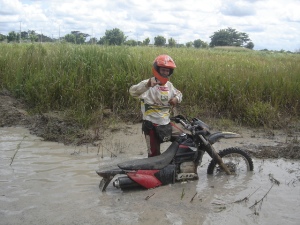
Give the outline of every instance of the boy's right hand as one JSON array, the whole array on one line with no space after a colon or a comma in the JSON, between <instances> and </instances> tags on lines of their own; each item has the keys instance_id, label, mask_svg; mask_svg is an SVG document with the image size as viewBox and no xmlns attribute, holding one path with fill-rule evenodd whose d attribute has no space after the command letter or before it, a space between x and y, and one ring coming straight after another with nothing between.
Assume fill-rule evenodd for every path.
<instances>
[{"instance_id":1,"label":"boy's right hand","mask_svg":"<svg viewBox=\"0 0 300 225\"><path fill-rule=\"evenodd\" d=\"M152 87L158 84L160 84L160 81L158 80L154 77L153 77L149 79L147 85L148 87Z\"/></svg>"}]
</instances>

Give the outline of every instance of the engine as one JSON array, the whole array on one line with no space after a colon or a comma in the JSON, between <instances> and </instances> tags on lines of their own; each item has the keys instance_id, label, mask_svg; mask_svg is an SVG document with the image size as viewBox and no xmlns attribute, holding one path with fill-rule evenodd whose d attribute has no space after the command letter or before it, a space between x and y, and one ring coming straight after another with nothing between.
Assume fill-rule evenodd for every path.
<instances>
[{"instance_id":1,"label":"engine","mask_svg":"<svg viewBox=\"0 0 300 225\"><path fill-rule=\"evenodd\" d=\"M188 161L190 162L184 162L180 164L180 172L177 174L176 179L176 180L180 181L187 180L196 179L198 178L197 171L197 165L192 161Z\"/></svg>"}]
</instances>

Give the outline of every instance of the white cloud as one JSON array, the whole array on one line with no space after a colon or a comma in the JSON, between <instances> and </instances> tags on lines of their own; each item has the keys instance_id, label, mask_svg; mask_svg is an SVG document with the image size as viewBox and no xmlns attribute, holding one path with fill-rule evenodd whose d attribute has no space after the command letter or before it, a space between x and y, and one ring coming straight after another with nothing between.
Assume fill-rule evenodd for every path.
<instances>
[{"instance_id":1,"label":"white cloud","mask_svg":"<svg viewBox=\"0 0 300 225\"><path fill-rule=\"evenodd\" d=\"M251 3L246 1L228 1L223 4L220 11L225 15L232 16L241 17L255 15L256 12L255 9Z\"/></svg>"},{"instance_id":2,"label":"white cloud","mask_svg":"<svg viewBox=\"0 0 300 225\"><path fill-rule=\"evenodd\" d=\"M75 30L92 35L99 39L104 35L106 30L117 28L121 29L130 39L137 39L141 41L148 37L153 41L155 36L162 35L168 38L173 38L181 43L200 39L209 43L211 35L218 30L231 27L240 32L246 32L254 43L257 50L264 48L278 50L284 49L293 51L300 49L299 39L300 35L300 0L239 0L235 1L229 0L184 0L162 0L158 1L152 0L58 0L45 1L21 0L0 0L0 33L7 34L11 31L19 31L21 26L21 30L35 30L49 36L55 37L62 36Z\"/></svg>"},{"instance_id":3,"label":"white cloud","mask_svg":"<svg viewBox=\"0 0 300 225\"><path fill-rule=\"evenodd\" d=\"M17 0L1 0L0 3L0 15L14 15L20 12L22 8L22 4Z\"/></svg>"}]
</instances>

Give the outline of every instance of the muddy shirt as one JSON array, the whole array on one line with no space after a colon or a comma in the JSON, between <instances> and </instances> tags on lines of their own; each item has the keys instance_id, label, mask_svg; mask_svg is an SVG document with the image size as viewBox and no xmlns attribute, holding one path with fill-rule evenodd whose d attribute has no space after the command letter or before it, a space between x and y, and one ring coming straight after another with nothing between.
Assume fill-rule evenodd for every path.
<instances>
[{"instance_id":1,"label":"muddy shirt","mask_svg":"<svg viewBox=\"0 0 300 225\"><path fill-rule=\"evenodd\" d=\"M152 87L147 87L148 80L142 80L139 84L131 86L128 92L134 97L141 99L141 110L143 114L143 119L148 120L152 122L160 125L164 125L170 123L170 107L169 100L175 97L178 99L179 104L182 100L182 93L174 87L172 83L168 81L165 85L156 85Z\"/></svg>"}]
</instances>

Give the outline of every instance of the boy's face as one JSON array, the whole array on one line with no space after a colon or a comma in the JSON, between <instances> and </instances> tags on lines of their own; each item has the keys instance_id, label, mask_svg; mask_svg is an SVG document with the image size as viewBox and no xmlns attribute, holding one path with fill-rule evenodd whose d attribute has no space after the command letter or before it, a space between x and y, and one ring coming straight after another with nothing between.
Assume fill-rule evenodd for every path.
<instances>
[{"instance_id":1,"label":"boy's face","mask_svg":"<svg viewBox=\"0 0 300 225\"><path fill-rule=\"evenodd\" d=\"M160 67L159 70L160 75L166 78L168 78L168 77L170 74L170 69L168 68Z\"/></svg>"}]
</instances>

